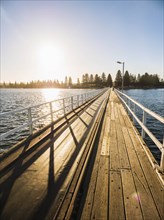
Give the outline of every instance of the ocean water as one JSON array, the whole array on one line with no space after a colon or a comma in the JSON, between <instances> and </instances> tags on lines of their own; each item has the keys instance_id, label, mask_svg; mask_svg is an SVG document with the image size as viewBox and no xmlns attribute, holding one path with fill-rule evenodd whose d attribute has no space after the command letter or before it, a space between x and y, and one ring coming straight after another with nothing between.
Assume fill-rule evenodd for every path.
<instances>
[{"instance_id":1,"label":"ocean water","mask_svg":"<svg viewBox=\"0 0 164 220\"><path fill-rule=\"evenodd\" d=\"M89 89L0 89L0 113L12 111L18 109L20 109L38 105L42 103L46 103L50 101L81 94L87 93L93 91ZM0 134L2 134L24 124L28 123L28 111L26 110L18 113L0 117ZM28 136L29 134L29 127L25 127L20 131L18 131L13 134L0 141L0 151L2 151ZM50 113L50 108L49 104L46 104L36 108L32 108L32 118L35 119L44 115ZM51 117L49 116L42 119L35 123L34 122L33 130L34 132L42 128L47 125L51 122ZM62 102L53 102L53 110L56 110L63 107ZM54 115L54 119L59 118L64 111L62 111Z\"/></svg>"},{"instance_id":2,"label":"ocean water","mask_svg":"<svg viewBox=\"0 0 164 220\"><path fill-rule=\"evenodd\" d=\"M161 116L164 117L164 89L146 89L148 90L140 89L132 89L131 90L127 90L123 91L129 96L140 103L145 107L156 113ZM163 124L152 117L151 116L147 116L147 123L146 125L148 128L158 140L162 143L163 143L164 133L164 124ZM146 136L144 140L148 146L151 151L158 162L160 161L161 154L157 147L155 145L147 135ZM143 112L138 109L136 112L137 116L142 120L142 118ZM139 125L136 122L135 124L136 126L140 133L141 133L141 129Z\"/></svg>"},{"instance_id":3,"label":"ocean water","mask_svg":"<svg viewBox=\"0 0 164 220\"><path fill-rule=\"evenodd\" d=\"M0 112L6 112L31 106L70 96L76 95L88 92L92 90L82 89L0 89ZM123 91L129 96L143 105L149 109L164 117L164 89L151 89L147 90L137 89L132 89ZM20 114L16 114L0 118L0 132L1 134L18 126L28 121L28 116L27 111ZM28 136L29 134L29 129L28 127L21 131L7 137L5 141L1 141L0 146L0 150L2 151ZM147 125L151 132L156 136L158 140L162 143L163 139L164 129L164 125L153 118L148 116L147 121ZM146 136L145 141L158 162L160 159L160 152L151 140ZM36 118L48 113L49 106L45 105L40 107L34 112L32 112L34 118ZM51 118L48 117L35 124L34 131L36 131L40 129L46 125L51 122ZM138 110L136 113L141 120L142 118L142 111ZM141 130L136 122L136 126L139 131ZM56 108L56 106L53 107Z\"/></svg>"}]
</instances>

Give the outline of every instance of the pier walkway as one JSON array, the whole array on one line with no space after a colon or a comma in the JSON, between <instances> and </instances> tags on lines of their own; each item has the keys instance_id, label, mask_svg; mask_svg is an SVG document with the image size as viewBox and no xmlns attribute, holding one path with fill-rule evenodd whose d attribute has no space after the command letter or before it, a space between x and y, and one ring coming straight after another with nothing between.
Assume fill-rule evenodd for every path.
<instances>
[{"instance_id":1,"label":"pier walkway","mask_svg":"<svg viewBox=\"0 0 164 220\"><path fill-rule=\"evenodd\" d=\"M15 220L24 219L54 219L79 219L88 220L92 219L103 220L115 220L120 219L137 220L141 219L148 220L164 219L164 192L163 175L158 175L156 170L152 166L148 158L151 154L130 120L115 92L108 90L100 96L78 108L57 123L40 133L32 139L26 141L23 145L18 147L10 153L1 156L0 177L0 219L11 219Z\"/></svg>"}]
</instances>

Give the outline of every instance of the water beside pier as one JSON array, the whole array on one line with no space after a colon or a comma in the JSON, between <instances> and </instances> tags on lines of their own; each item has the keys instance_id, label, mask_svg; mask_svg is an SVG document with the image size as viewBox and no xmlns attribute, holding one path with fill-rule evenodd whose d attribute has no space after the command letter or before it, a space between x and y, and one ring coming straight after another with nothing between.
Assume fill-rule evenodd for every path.
<instances>
[{"instance_id":1,"label":"water beside pier","mask_svg":"<svg viewBox=\"0 0 164 220\"><path fill-rule=\"evenodd\" d=\"M129 96L140 103L147 108L161 116L164 117L164 89L146 89L148 90L140 89L132 89L128 90L123 91ZM149 129L156 137L162 144L163 141L164 129L164 125L150 116L147 116L147 126ZM154 156L157 160L159 163L160 157L160 152L156 146L154 144L151 139L147 136L146 136L144 140L149 147ZM142 120L142 111L137 110L136 113L138 117ZM139 131L141 132L141 130L140 125L139 127L137 123L135 123L136 126Z\"/></svg>"},{"instance_id":2,"label":"water beside pier","mask_svg":"<svg viewBox=\"0 0 164 220\"><path fill-rule=\"evenodd\" d=\"M0 101L1 105L0 110L2 112L6 112L35 105L49 101L69 96L76 95L90 91L91 90L85 89L28 89L0 89ZM151 89L147 90L137 89L132 89L130 90L126 90L125 93L151 110L164 117L164 89ZM19 119L13 117L9 119L7 118L3 118L0 123L1 123L0 133L4 133L8 128L12 128L16 126L21 125L26 118L27 117L22 115ZM162 124L156 121L152 118L148 118L148 125L153 134L162 142L164 128ZM158 150L150 140L146 136L146 141L152 151L155 155L157 159L161 156ZM1 149L6 149L12 144L16 143L15 137L10 137L7 142L4 142L0 144ZM24 130L18 138L20 140L28 135L28 130ZM46 125L50 121L48 119L42 122L42 126ZM40 114L45 113L46 111L46 105L44 110L42 109ZM40 125L36 125L35 129L37 130L41 128ZM142 118L142 112L138 112L139 117Z\"/></svg>"}]
</instances>

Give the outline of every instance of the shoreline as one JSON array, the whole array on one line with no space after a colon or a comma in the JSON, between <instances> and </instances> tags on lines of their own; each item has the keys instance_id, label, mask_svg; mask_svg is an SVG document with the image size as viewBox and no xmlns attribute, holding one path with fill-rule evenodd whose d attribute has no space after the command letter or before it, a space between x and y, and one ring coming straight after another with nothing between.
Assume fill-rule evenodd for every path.
<instances>
[{"instance_id":1,"label":"shoreline","mask_svg":"<svg viewBox=\"0 0 164 220\"><path fill-rule=\"evenodd\" d=\"M98 89L107 88L105 87L73 87L69 88L63 87L34 87L36 88L32 87L14 87L16 88L12 87L0 87L0 89ZM152 87L148 86L140 87L132 86L126 87L126 85L123 89L123 90L138 89L146 90L151 89L164 89L164 86ZM122 88L120 87L113 87L119 90L122 90Z\"/></svg>"}]
</instances>

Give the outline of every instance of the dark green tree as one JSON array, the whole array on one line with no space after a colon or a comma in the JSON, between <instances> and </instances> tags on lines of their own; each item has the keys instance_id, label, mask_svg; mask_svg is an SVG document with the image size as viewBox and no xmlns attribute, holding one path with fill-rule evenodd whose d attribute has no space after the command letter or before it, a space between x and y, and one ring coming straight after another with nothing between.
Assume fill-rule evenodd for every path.
<instances>
[{"instance_id":1,"label":"dark green tree","mask_svg":"<svg viewBox=\"0 0 164 220\"><path fill-rule=\"evenodd\" d=\"M111 87L113 86L113 83L112 79L111 74L108 74L106 85L106 86Z\"/></svg>"},{"instance_id":2,"label":"dark green tree","mask_svg":"<svg viewBox=\"0 0 164 220\"><path fill-rule=\"evenodd\" d=\"M94 78L92 73L90 76L89 82L92 83L94 82Z\"/></svg>"},{"instance_id":3,"label":"dark green tree","mask_svg":"<svg viewBox=\"0 0 164 220\"><path fill-rule=\"evenodd\" d=\"M106 76L104 72L103 71L101 78L102 78L102 82L105 83L106 83Z\"/></svg>"},{"instance_id":4,"label":"dark green tree","mask_svg":"<svg viewBox=\"0 0 164 220\"><path fill-rule=\"evenodd\" d=\"M68 82L69 86L72 86L72 78L70 76Z\"/></svg>"},{"instance_id":5,"label":"dark green tree","mask_svg":"<svg viewBox=\"0 0 164 220\"><path fill-rule=\"evenodd\" d=\"M125 86L129 86L130 84L130 79L129 72L127 70L124 75L124 84Z\"/></svg>"},{"instance_id":6,"label":"dark green tree","mask_svg":"<svg viewBox=\"0 0 164 220\"><path fill-rule=\"evenodd\" d=\"M97 73L95 76L95 82L96 86L101 86L102 81L101 80L101 79L98 75Z\"/></svg>"},{"instance_id":7,"label":"dark green tree","mask_svg":"<svg viewBox=\"0 0 164 220\"><path fill-rule=\"evenodd\" d=\"M65 80L65 86L68 86L68 79L66 75Z\"/></svg>"},{"instance_id":8,"label":"dark green tree","mask_svg":"<svg viewBox=\"0 0 164 220\"><path fill-rule=\"evenodd\" d=\"M119 69L116 75L115 81L115 85L116 87L120 87L122 83L122 79L121 72Z\"/></svg>"},{"instance_id":9,"label":"dark green tree","mask_svg":"<svg viewBox=\"0 0 164 220\"><path fill-rule=\"evenodd\" d=\"M77 80L77 85L80 85L80 81L78 77Z\"/></svg>"},{"instance_id":10,"label":"dark green tree","mask_svg":"<svg viewBox=\"0 0 164 220\"><path fill-rule=\"evenodd\" d=\"M129 77L130 81L130 85L133 85L133 87L136 83L136 76L132 74L130 74Z\"/></svg>"}]
</instances>

